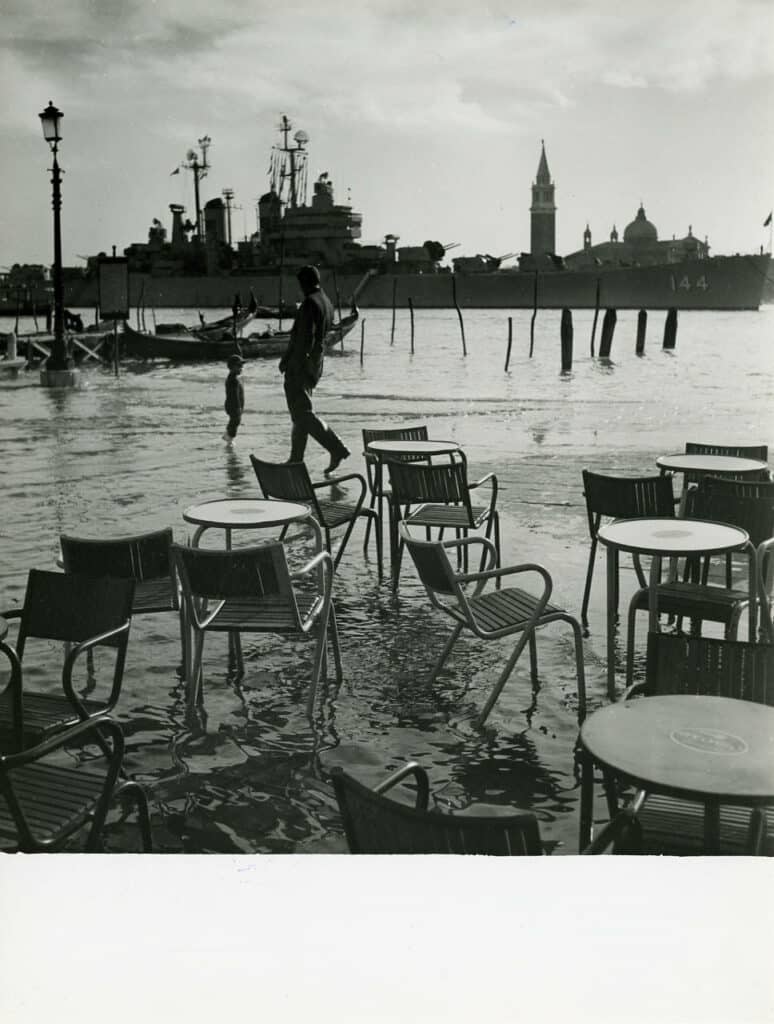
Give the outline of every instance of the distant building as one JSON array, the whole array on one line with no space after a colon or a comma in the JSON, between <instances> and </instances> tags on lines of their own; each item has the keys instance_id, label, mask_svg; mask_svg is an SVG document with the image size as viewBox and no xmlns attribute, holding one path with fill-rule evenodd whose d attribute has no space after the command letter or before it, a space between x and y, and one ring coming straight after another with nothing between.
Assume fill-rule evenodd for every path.
<instances>
[{"instance_id":1,"label":"distant building","mask_svg":"<svg viewBox=\"0 0 774 1024\"><path fill-rule=\"evenodd\" d=\"M602 265L644 266L682 261L688 259L705 259L709 254L709 245L695 237L690 226L684 238L660 241L656 227L647 218L642 203L633 221L625 227L622 242L614 224L608 241L593 245L591 231L587 223L583 236L583 248L566 256L563 261L567 268L576 269Z\"/></svg>"},{"instance_id":2,"label":"distant building","mask_svg":"<svg viewBox=\"0 0 774 1024\"><path fill-rule=\"evenodd\" d=\"M552 182L546 158L544 143L541 139L541 154L535 181L532 186L530 254L537 260L547 254L554 254L556 250L556 240L555 225L556 221L555 184Z\"/></svg>"}]
</instances>

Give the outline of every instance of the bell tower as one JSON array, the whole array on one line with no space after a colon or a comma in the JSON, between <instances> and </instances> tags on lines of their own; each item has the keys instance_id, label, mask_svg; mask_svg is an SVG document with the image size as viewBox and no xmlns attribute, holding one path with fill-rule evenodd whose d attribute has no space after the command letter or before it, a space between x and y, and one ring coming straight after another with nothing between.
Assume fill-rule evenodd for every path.
<instances>
[{"instance_id":1,"label":"bell tower","mask_svg":"<svg viewBox=\"0 0 774 1024\"><path fill-rule=\"evenodd\" d=\"M535 182L532 186L531 225L531 242L530 251L533 257L538 257L548 253L554 254L556 250L555 229L556 206L554 200L555 186L551 179L545 152L544 140L541 140L541 154Z\"/></svg>"}]
</instances>

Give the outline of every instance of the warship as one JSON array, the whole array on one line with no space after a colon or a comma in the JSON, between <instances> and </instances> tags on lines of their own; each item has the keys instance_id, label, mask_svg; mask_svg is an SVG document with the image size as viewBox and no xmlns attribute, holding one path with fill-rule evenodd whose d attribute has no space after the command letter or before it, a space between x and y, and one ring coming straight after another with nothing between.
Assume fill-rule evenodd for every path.
<instances>
[{"instance_id":1,"label":"warship","mask_svg":"<svg viewBox=\"0 0 774 1024\"><path fill-rule=\"evenodd\" d=\"M662 240L641 205L620 238L614 225L608 240L594 246L588 224L581 249L563 257L555 254L556 196L543 143L532 191L530 251L519 254L516 266L502 266L514 255L457 257L450 268L442 263L450 246L430 239L417 246L398 246L399 235L387 234L381 244L361 244L362 216L349 205L335 202L333 181L325 171L313 182L311 201L307 203L309 136L282 115L279 144L272 148L268 190L257 202L257 229L250 238L231 244L231 189L199 208L199 182L207 170L208 136L200 140L201 154L189 150L186 167L194 172L196 221L184 220L185 207L173 203L171 239L157 219L151 225L147 243L136 243L123 250L129 261L131 304L152 307L230 307L236 292L252 290L259 304L278 307L298 297L294 271L307 262L319 266L324 287L340 306L355 303L362 308L405 306L410 299L415 308L612 308L708 310L756 310L760 305L770 265L770 254L709 255L709 243L694 236L691 226L684 237ZM79 280L69 276L65 283L65 302L72 307L96 304L96 283L88 273ZM98 257L92 257L86 270L94 270Z\"/></svg>"}]
</instances>

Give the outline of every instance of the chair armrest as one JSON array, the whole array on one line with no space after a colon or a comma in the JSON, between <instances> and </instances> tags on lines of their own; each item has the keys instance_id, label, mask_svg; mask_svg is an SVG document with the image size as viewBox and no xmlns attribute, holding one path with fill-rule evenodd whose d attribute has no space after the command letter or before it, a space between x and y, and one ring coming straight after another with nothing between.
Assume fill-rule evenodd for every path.
<instances>
[{"instance_id":1,"label":"chair armrest","mask_svg":"<svg viewBox=\"0 0 774 1024\"><path fill-rule=\"evenodd\" d=\"M315 490L320 488L336 486L345 482L354 480L358 481L360 488L360 494L356 502L359 506L364 500L367 488L366 479L359 473L353 472L337 476L333 476L326 480L311 484Z\"/></svg>"},{"instance_id":2,"label":"chair armrest","mask_svg":"<svg viewBox=\"0 0 774 1024\"><path fill-rule=\"evenodd\" d=\"M297 580L318 570L321 591L301 625L302 630L307 633L315 620L322 613L326 622L331 602L333 577L334 573L332 556L326 551L320 551L309 562L290 576L291 580Z\"/></svg>"},{"instance_id":3,"label":"chair armrest","mask_svg":"<svg viewBox=\"0 0 774 1024\"><path fill-rule=\"evenodd\" d=\"M491 512L495 507L499 489L497 475L493 473L489 473L473 483L468 484L469 491L482 486L488 482L491 486L491 492L489 506Z\"/></svg>"},{"instance_id":4,"label":"chair armrest","mask_svg":"<svg viewBox=\"0 0 774 1024\"><path fill-rule=\"evenodd\" d=\"M479 535L445 540L441 542L444 548L455 548L468 547L477 544L485 548L487 552L488 569L496 566L497 558L496 548L490 539Z\"/></svg>"},{"instance_id":5,"label":"chair armrest","mask_svg":"<svg viewBox=\"0 0 774 1024\"><path fill-rule=\"evenodd\" d=\"M414 775L417 785L417 795L415 807L420 810L427 810L429 801L429 782L427 773L417 762L410 762L390 776L375 788L374 792L381 794L387 791L410 775Z\"/></svg>"},{"instance_id":6,"label":"chair armrest","mask_svg":"<svg viewBox=\"0 0 774 1024\"><path fill-rule=\"evenodd\" d=\"M481 581L483 587L488 580L501 578L505 576L528 572L537 572L544 580L544 592L541 601L543 605L547 603L552 591L553 583L551 576L543 566L536 563L524 563L511 566L501 567L474 573L460 574L455 576L458 583L463 583Z\"/></svg>"},{"instance_id":7,"label":"chair armrest","mask_svg":"<svg viewBox=\"0 0 774 1024\"><path fill-rule=\"evenodd\" d=\"M632 845L624 852L631 853L638 853L641 848L641 829L637 815L641 809L646 796L645 791L639 791L632 802L622 809L580 853L584 855L596 855L604 853L608 847L625 837Z\"/></svg>"},{"instance_id":8,"label":"chair armrest","mask_svg":"<svg viewBox=\"0 0 774 1024\"><path fill-rule=\"evenodd\" d=\"M92 732L104 737L106 732L113 739L113 748L111 754L111 763L115 758L119 767L124 753L124 738L120 725L107 716L98 716L87 721L82 722L54 734L39 744L17 753L0 755L0 770L11 770L36 761Z\"/></svg>"},{"instance_id":9,"label":"chair armrest","mask_svg":"<svg viewBox=\"0 0 774 1024\"><path fill-rule=\"evenodd\" d=\"M65 694L68 698L77 708L81 709L81 704L74 692L72 684L72 673L76 660L85 652L109 640L128 633L131 623L131 618L125 621L121 626L90 638L74 646L65 659L62 675L62 683ZM122 665L119 665L115 674L109 702L115 703L121 684ZM117 653L117 658L121 659L122 653L119 647Z\"/></svg>"},{"instance_id":10,"label":"chair armrest","mask_svg":"<svg viewBox=\"0 0 774 1024\"><path fill-rule=\"evenodd\" d=\"M326 551L320 551L312 559L301 568L290 574L291 580L298 580L305 576L322 564L326 562L332 562L330 554Z\"/></svg>"}]
</instances>

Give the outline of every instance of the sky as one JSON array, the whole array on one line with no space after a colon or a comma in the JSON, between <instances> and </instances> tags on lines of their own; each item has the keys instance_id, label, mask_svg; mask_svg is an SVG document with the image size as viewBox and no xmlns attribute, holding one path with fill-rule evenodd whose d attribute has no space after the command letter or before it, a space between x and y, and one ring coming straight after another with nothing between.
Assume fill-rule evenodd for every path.
<instances>
[{"instance_id":1,"label":"sky","mask_svg":"<svg viewBox=\"0 0 774 1024\"><path fill-rule=\"evenodd\" d=\"M210 171L202 183L202 204L230 187L235 192L232 232L237 239L256 230L255 199L267 190L270 153L282 113L309 135L309 181L328 171L339 203L349 202L363 215L363 242L379 242L387 232L399 235L399 245L419 245L429 238L456 247L448 256L528 251L531 190L543 140L556 190L558 252L580 249L587 222L597 243L633 219L641 201L662 238L706 235L713 253L748 252L770 245L763 222L774 204L774 6L773 0L652 0L638 6L604 0L494 0L358 0L284 0L0 0L0 179L5 197L0 213L0 269L15 262L53 262L50 161L38 116L50 100L64 113L59 159L63 171L63 263L77 266L86 256L144 240L154 217L171 228L170 202L195 212L191 172L172 173L201 136L210 135Z\"/></svg>"}]
</instances>

